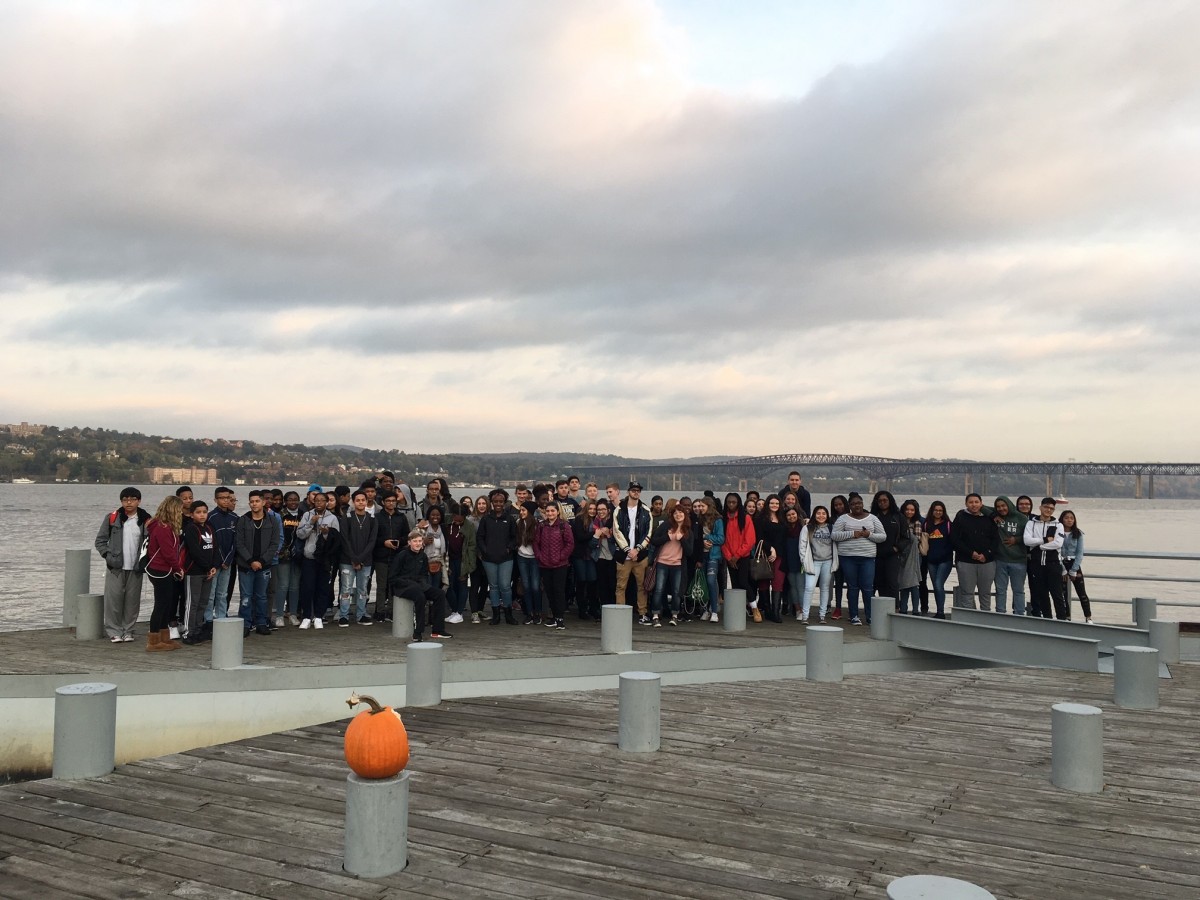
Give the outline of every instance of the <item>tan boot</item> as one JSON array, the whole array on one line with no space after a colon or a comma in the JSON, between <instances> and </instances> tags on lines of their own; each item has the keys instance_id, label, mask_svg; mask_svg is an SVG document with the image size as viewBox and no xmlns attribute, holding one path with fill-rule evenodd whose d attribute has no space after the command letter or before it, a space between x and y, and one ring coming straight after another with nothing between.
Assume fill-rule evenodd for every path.
<instances>
[{"instance_id":1,"label":"tan boot","mask_svg":"<svg viewBox=\"0 0 1200 900\"><path fill-rule=\"evenodd\" d=\"M152 631L148 633L146 651L149 652L157 652L170 649L162 646L160 632Z\"/></svg>"},{"instance_id":2,"label":"tan boot","mask_svg":"<svg viewBox=\"0 0 1200 900\"><path fill-rule=\"evenodd\" d=\"M759 609L759 608L755 607L751 609L752 618L755 623L760 623L764 620L762 614Z\"/></svg>"},{"instance_id":3,"label":"tan boot","mask_svg":"<svg viewBox=\"0 0 1200 900\"><path fill-rule=\"evenodd\" d=\"M162 629L159 633L159 639L163 650L175 650L180 649L183 645L179 642L171 639L169 629Z\"/></svg>"}]
</instances>

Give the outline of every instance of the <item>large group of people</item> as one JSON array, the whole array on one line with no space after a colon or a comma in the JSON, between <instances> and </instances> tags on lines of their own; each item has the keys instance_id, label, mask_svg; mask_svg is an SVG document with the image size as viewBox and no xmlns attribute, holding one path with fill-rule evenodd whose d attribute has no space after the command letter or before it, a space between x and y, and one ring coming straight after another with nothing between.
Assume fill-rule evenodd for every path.
<instances>
[{"instance_id":1,"label":"large group of people","mask_svg":"<svg viewBox=\"0 0 1200 900\"><path fill-rule=\"evenodd\" d=\"M638 624L650 627L676 626L690 619L719 624L729 589L744 590L748 616L754 623L840 619L845 598L850 625L870 624L873 596L895 597L899 613L929 615L946 618L946 583L953 567L958 577L953 604L990 609L1016 614L1070 619L1069 588L1074 587L1088 623L1092 616L1083 576L1084 537L1073 511L1057 514L1054 498L1043 498L1036 514L1031 497L997 497L990 507L972 492L952 521L942 500L932 502L924 516L916 499L899 503L884 489L867 501L855 491L815 507L798 471L776 493L749 492L644 501L640 483L583 484L577 477L454 499L444 478L429 480L420 499L407 483L386 471L356 487L250 490L247 510L238 514L234 489L216 487L212 507L186 486L163 499L152 516L141 508L141 491L131 486L120 493L120 506L103 519L94 545L106 562L104 629L112 643L132 642L140 608L143 572L151 581L154 599L145 648L158 653L211 639L213 619L230 615L235 590L245 633L265 636L286 625L306 630L391 623L399 597L414 604L413 640L450 638L449 624L540 625L562 632L571 609L579 620L598 622L603 603L635 604Z\"/></svg>"}]
</instances>

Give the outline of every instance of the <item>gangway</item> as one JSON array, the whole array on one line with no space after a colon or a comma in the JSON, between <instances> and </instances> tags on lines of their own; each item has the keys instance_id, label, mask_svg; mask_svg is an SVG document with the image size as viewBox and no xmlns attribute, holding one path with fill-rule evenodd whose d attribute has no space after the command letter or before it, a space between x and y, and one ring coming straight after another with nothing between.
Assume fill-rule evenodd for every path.
<instances>
[{"instance_id":1,"label":"gangway","mask_svg":"<svg viewBox=\"0 0 1200 900\"><path fill-rule=\"evenodd\" d=\"M944 619L927 618L887 612L889 637L901 647L1001 664L1054 668L1088 672L1101 672L1100 641L1097 637L1087 638Z\"/></svg>"},{"instance_id":2,"label":"gangway","mask_svg":"<svg viewBox=\"0 0 1200 900\"><path fill-rule=\"evenodd\" d=\"M1102 625L993 612L960 607L956 607L951 610L952 621L967 624L992 626L1017 631L1098 640L1101 653L1113 654L1115 646L1152 647L1149 630L1118 626Z\"/></svg>"}]
</instances>

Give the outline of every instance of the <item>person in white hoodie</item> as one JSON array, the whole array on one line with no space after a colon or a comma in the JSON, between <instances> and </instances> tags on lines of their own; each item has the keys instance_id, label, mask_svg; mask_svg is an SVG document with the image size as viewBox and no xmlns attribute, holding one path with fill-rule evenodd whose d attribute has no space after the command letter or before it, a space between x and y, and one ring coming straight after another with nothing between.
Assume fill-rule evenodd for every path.
<instances>
[{"instance_id":1,"label":"person in white hoodie","mask_svg":"<svg viewBox=\"0 0 1200 900\"><path fill-rule=\"evenodd\" d=\"M1040 506L1040 516L1031 518L1024 528L1023 542L1030 550L1028 569L1031 595L1032 615L1036 617L1051 618L1050 600L1053 599L1054 616L1061 620L1067 619L1068 615L1063 592L1063 575L1059 552L1063 544L1062 529L1055 516L1056 501L1051 497L1044 497Z\"/></svg>"}]
</instances>

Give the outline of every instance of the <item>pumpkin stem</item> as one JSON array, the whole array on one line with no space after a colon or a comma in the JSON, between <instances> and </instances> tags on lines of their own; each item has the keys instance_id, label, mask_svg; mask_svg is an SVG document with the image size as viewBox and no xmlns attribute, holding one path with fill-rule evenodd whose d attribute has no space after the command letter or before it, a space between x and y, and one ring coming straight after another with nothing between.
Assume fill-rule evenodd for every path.
<instances>
[{"instance_id":1,"label":"pumpkin stem","mask_svg":"<svg viewBox=\"0 0 1200 900\"><path fill-rule=\"evenodd\" d=\"M371 716L384 711L384 707L379 704L377 700L368 695L361 695L353 691L347 702L348 706L352 708L361 703L369 704Z\"/></svg>"}]
</instances>

